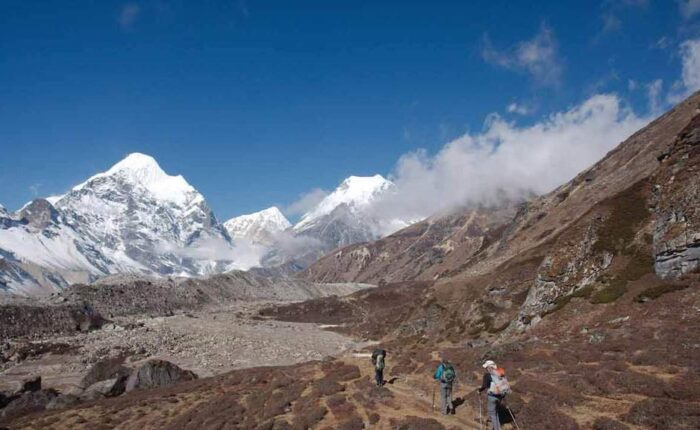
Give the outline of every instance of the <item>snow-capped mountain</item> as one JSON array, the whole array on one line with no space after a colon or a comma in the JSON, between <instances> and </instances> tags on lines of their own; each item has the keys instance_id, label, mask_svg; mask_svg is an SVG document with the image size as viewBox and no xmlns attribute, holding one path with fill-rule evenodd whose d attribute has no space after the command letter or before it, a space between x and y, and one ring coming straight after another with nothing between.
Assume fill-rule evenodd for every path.
<instances>
[{"instance_id":1,"label":"snow-capped mountain","mask_svg":"<svg viewBox=\"0 0 700 430\"><path fill-rule=\"evenodd\" d=\"M53 198L54 203L40 198L10 216L4 209L0 213L0 239L0 254L6 264L12 264L26 273L11 278L6 271L0 271L0 282L4 282L5 289L20 292L40 288L62 287L71 282L83 282L112 273L138 273L160 275L200 275L218 272L235 267L230 239L223 226L219 224L203 197L181 176L171 176L165 173L151 156L136 153L128 156L107 171L93 176L64 195ZM41 274L47 271L53 276L38 276L36 268L41 268Z\"/></svg>"},{"instance_id":2,"label":"snow-capped mountain","mask_svg":"<svg viewBox=\"0 0 700 430\"><path fill-rule=\"evenodd\" d=\"M390 223L378 217L372 209L374 204L393 190L395 186L392 182L379 175L368 177L351 176L344 180L338 187L311 210L302 216L301 220L292 229L297 236L316 238L322 245L321 254L335 248L365 241L374 240L410 224L401 220L394 220Z\"/></svg>"},{"instance_id":3,"label":"snow-capped mountain","mask_svg":"<svg viewBox=\"0 0 700 430\"><path fill-rule=\"evenodd\" d=\"M261 211L232 218L224 223L225 229L233 240L247 240L254 244L270 246L274 244L276 235L281 232L286 230L292 226L291 224L278 208L274 206Z\"/></svg>"},{"instance_id":4,"label":"snow-capped mountain","mask_svg":"<svg viewBox=\"0 0 700 430\"><path fill-rule=\"evenodd\" d=\"M202 255L199 245L213 241L223 245L230 243L228 235L218 222L202 195L197 191L181 176L171 176L165 173L151 156L136 153L128 156L106 172L95 175L56 201L55 206L63 214L65 222L91 243L100 244L106 257L115 263L155 273L193 275L217 271L215 257Z\"/></svg>"},{"instance_id":5,"label":"snow-capped mountain","mask_svg":"<svg viewBox=\"0 0 700 430\"><path fill-rule=\"evenodd\" d=\"M329 215L337 208L342 205L346 205L351 213L362 215L364 211L375 201L385 193L393 188L394 184L379 174L369 177L365 177L351 176L345 179L333 192L328 195L311 210L302 216L300 220L294 227L294 231L299 233L313 228L320 218Z\"/></svg>"},{"instance_id":6,"label":"snow-capped mountain","mask_svg":"<svg viewBox=\"0 0 700 430\"><path fill-rule=\"evenodd\" d=\"M110 274L125 273L170 276L195 276L260 266L278 266L303 268L328 251L337 247L375 239L387 233L386 220L378 219L372 210L373 204L392 190L395 185L381 176L347 178L293 227L276 207L231 219L223 225L219 223L202 195L181 176L167 175L152 157L134 152L103 173L96 174L63 195L34 200L12 214L0 205L0 290L26 294L46 293L76 282L87 282ZM396 229L406 225L399 219Z\"/></svg>"}]
</instances>

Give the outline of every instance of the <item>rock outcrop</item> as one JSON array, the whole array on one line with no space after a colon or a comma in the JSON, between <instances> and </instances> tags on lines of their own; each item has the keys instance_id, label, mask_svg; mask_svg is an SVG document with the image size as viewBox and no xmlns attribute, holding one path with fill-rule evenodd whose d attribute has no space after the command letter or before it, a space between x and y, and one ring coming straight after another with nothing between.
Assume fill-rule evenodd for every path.
<instances>
[{"instance_id":1,"label":"rock outcrop","mask_svg":"<svg viewBox=\"0 0 700 430\"><path fill-rule=\"evenodd\" d=\"M126 382L125 389L127 392L135 389L156 388L169 386L179 382L188 381L197 379L197 375L190 371L185 370L169 362L161 360L150 360L133 370Z\"/></svg>"},{"instance_id":2,"label":"rock outcrop","mask_svg":"<svg viewBox=\"0 0 700 430\"><path fill-rule=\"evenodd\" d=\"M663 168L655 178L655 185L653 197L656 223L653 234L655 271L663 279L674 279L700 268L700 113L680 134L672 146L659 157Z\"/></svg>"}]
</instances>

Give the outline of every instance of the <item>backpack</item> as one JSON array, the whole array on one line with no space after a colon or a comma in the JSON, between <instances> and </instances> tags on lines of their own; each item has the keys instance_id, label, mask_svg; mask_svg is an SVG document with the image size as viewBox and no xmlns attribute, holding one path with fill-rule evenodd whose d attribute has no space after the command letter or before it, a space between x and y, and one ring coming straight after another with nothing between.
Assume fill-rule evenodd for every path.
<instances>
[{"instance_id":1,"label":"backpack","mask_svg":"<svg viewBox=\"0 0 700 430\"><path fill-rule=\"evenodd\" d=\"M505 370L502 368L497 368L495 372L491 373L491 382L488 392L500 396L505 396L511 392L511 388L509 383L505 375Z\"/></svg>"},{"instance_id":2,"label":"backpack","mask_svg":"<svg viewBox=\"0 0 700 430\"><path fill-rule=\"evenodd\" d=\"M382 349L375 349L372 354L371 360L373 365L376 365L377 363L377 357L381 355L385 357L386 357L386 351Z\"/></svg>"},{"instance_id":3,"label":"backpack","mask_svg":"<svg viewBox=\"0 0 700 430\"><path fill-rule=\"evenodd\" d=\"M376 369L381 370L385 369L384 355L381 354L377 357L375 365Z\"/></svg>"},{"instance_id":4,"label":"backpack","mask_svg":"<svg viewBox=\"0 0 700 430\"><path fill-rule=\"evenodd\" d=\"M452 384L456 378L456 373L453 366L452 365L448 363L443 365L443 370L441 378L441 382L445 383Z\"/></svg>"}]
</instances>

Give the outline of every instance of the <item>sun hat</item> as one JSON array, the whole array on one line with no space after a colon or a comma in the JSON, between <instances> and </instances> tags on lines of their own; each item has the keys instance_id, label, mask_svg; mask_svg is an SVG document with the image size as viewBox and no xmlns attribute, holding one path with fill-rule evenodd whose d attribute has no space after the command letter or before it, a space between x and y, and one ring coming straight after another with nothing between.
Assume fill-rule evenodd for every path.
<instances>
[{"instance_id":1,"label":"sun hat","mask_svg":"<svg viewBox=\"0 0 700 430\"><path fill-rule=\"evenodd\" d=\"M486 369L486 368L493 367L497 367L495 362L491 360L488 360L481 366Z\"/></svg>"}]
</instances>

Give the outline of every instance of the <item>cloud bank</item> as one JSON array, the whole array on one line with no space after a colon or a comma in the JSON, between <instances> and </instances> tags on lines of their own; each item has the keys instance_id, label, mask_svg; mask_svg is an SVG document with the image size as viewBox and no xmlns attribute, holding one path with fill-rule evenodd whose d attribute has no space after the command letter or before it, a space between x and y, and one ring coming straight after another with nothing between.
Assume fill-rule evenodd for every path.
<instances>
[{"instance_id":1,"label":"cloud bank","mask_svg":"<svg viewBox=\"0 0 700 430\"><path fill-rule=\"evenodd\" d=\"M532 125L520 126L495 114L488 117L482 132L463 136L447 144L433 156L422 149L401 156L390 178L396 183L396 190L374 206L375 216L384 219L416 219L470 204L494 204L505 198L516 199L527 197L533 193L542 194L569 180L581 171L592 165L623 140L648 123L650 118L636 116L614 93L594 96L566 111L553 114Z\"/></svg>"},{"instance_id":2,"label":"cloud bank","mask_svg":"<svg viewBox=\"0 0 700 430\"><path fill-rule=\"evenodd\" d=\"M285 214L294 216L295 215L301 215L306 213L317 205L329 194L328 191L319 188L315 188L299 196L298 199L289 205L284 210Z\"/></svg>"}]
</instances>

